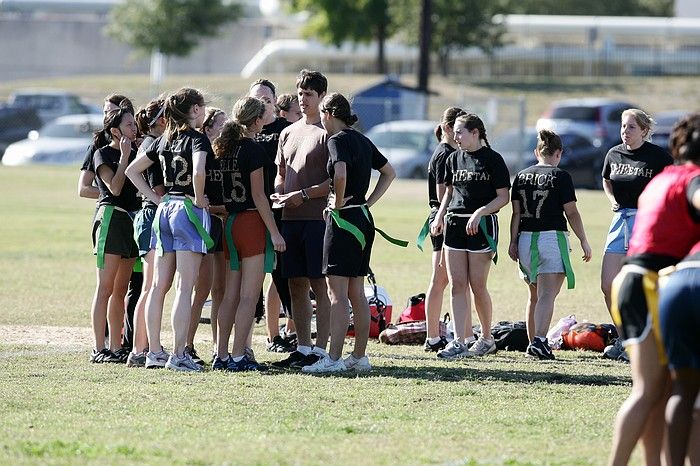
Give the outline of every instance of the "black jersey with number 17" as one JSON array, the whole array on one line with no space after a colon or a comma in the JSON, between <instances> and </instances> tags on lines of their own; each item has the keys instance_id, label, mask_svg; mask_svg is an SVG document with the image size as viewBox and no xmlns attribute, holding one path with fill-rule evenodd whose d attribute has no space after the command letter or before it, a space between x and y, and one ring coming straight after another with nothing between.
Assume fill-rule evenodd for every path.
<instances>
[{"instance_id":1,"label":"black jersey with number 17","mask_svg":"<svg viewBox=\"0 0 700 466\"><path fill-rule=\"evenodd\" d=\"M447 210L451 212L469 214L474 213L477 209L486 205L497 197L497 189L510 188L510 176L506 165L501 155L485 145L473 153L463 150L457 150L448 156L445 166L445 185L453 187L451 201Z\"/></svg>"},{"instance_id":2,"label":"black jersey with number 17","mask_svg":"<svg viewBox=\"0 0 700 466\"><path fill-rule=\"evenodd\" d=\"M511 200L519 202L521 213L519 231L567 231L567 222L564 216L564 205L576 200L574 187L572 179L568 172L553 166L545 165L534 165L519 172L513 183Z\"/></svg>"},{"instance_id":3,"label":"black jersey with number 17","mask_svg":"<svg viewBox=\"0 0 700 466\"><path fill-rule=\"evenodd\" d=\"M194 196L193 173L194 166L193 161L193 154L199 152L206 152L206 165L210 166L214 159L213 151L208 136L190 128L185 131L176 133L170 141L163 135L147 149L146 154L149 159L160 164L164 177L164 185L170 194Z\"/></svg>"}]
</instances>

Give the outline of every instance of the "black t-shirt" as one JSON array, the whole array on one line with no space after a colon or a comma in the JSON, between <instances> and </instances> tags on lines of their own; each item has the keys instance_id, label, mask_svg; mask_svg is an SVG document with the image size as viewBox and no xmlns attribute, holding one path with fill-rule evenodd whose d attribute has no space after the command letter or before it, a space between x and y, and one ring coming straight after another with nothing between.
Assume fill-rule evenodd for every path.
<instances>
[{"instance_id":1,"label":"black t-shirt","mask_svg":"<svg viewBox=\"0 0 700 466\"><path fill-rule=\"evenodd\" d=\"M255 136L255 141L263 147L267 159L265 165L266 170L265 191L268 196L274 192L274 184L277 173L277 166L275 162L278 149L279 136L283 129L291 124L285 118L277 117L276 120L269 124L264 126L260 133Z\"/></svg>"},{"instance_id":2,"label":"black t-shirt","mask_svg":"<svg viewBox=\"0 0 700 466\"><path fill-rule=\"evenodd\" d=\"M628 150L623 143L610 149L605 158L602 173L603 178L611 181L613 193L616 201L622 208L637 208L638 199L648 182L665 167L673 163L671 156L662 148L646 141L638 149Z\"/></svg>"},{"instance_id":3,"label":"black t-shirt","mask_svg":"<svg viewBox=\"0 0 700 466\"><path fill-rule=\"evenodd\" d=\"M564 205L576 200L575 192L572 178L566 171L552 166L535 165L520 171L514 180L511 197L512 201L519 201L521 213L519 231L567 231L567 222L564 216Z\"/></svg>"},{"instance_id":4,"label":"black t-shirt","mask_svg":"<svg viewBox=\"0 0 700 466\"><path fill-rule=\"evenodd\" d=\"M686 195L688 202L689 206L689 210L691 217L696 223L700 223L700 209L696 209L693 204L693 198L695 194L700 188L700 176L697 176L690 181L686 189Z\"/></svg>"},{"instance_id":5,"label":"black t-shirt","mask_svg":"<svg viewBox=\"0 0 700 466\"><path fill-rule=\"evenodd\" d=\"M448 156L456 150L447 143L441 142L434 151L428 165L428 195L430 207L439 207L442 200L438 198L436 184L444 184L445 163Z\"/></svg>"},{"instance_id":6,"label":"black t-shirt","mask_svg":"<svg viewBox=\"0 0 700 466\"><path fill-rule=\"evenodd\" d=\"M206 164L205 169L210 166L214 158L214 154L208 137L193 129L190 128L174 135L172 141L163 136L159 137L146 151L147 157L154 162L159 162L164 176L164 184L169 193L176 195L187 195L194 196L193 175L193 154L197 152L206 152ZM215 192L207 192L205 184L205 193L209 198L217 196Z\"/></svg>"},{"instance_id":7,"label":"black t-shirt","mask_svg":"<svg viewBox=\"0 0 700 466\"><path fill-rule=\"evenodd\" d=\"M510 176L506 165L501 155L485 146L474 152L468 152L464 150L457 150L448 156L445 165L445 174L444 181L447 186L453 186L452 198L447 210L451 212L470 214L479 208L484 206L497 197L496 189L510 188Z\"/></svg>"},{"instance_id":8,"label":"black t-shirt","mask_svg":"<svg viewBox=\"0 0 700 466\"><path fill-rule=\"evenodd\" d=\"M91 143L87 149L84 160L81 166L81 171L89 171L95 173L95 170L93 160L93 156L97 148L94 143Z\"/></svg>"},{"instance_id":9,"label":"black t-shirt","mask_svg":"<svg viewBox=\"0 0 700 466\"><path fill-rule=\"evenodd\" d=\"M152 189L160 185L164 185L163 174L159 164L154 163L143 173L143 177ZM143 140L140 146L137 154L145 153L155 142L157 138L151 135L146 135ZM142 197L144 207L149 206L157 206L143 195Z\"/></svg>"},{"instance_id":10,"label":"black t-shirt","mask_svg":"<svg viewBox=\"0 0 700 466\"><path fill-rule=\"evenodd\" d=\"M245 137L240 140L239 145L234 148L231 153L227 153L220 157L219 161L223 182L223 201L228 212L234 213L256 208L251 191L251 174L256 170L262 168L265 172L266 160L266 155L263 147L251 139Z\"/></svg>"},{"instance_id":11,"label":"black t-shirt","mask_svg":"<svg viewBox=\"0 0 700 466\"><path fill-rule=\"evenodd\" d=\"M105 146L94 152L93 163L96 175L96 180L100 195L97 202L98 206L107 205L111 205L119 207L127 211L138 211L141 207L141 202L137 195L137 189L127 177L118 196L113 195L109 190L107 186L102 180L99 174L99 168L103 165L107 165L115 174L117 171L121 153L119 149L116 149L109 146ZM134 160L136 153L132 149L129 159L129 163Z\"/></svg>"},{"instance_id":12,"label":"black t-shirt","mask_svg":"<svg viewBox=\"0 0 700 466\"><path fill-rule=\"evenodd\" d=\"M329 157L327 165L327 171L331 180L331 189L334 193L333 179L335 172L335 162L346 162L346 183L344 197L353 196L347 201L347 205L362 205L366 203L365 197L369 187L372 169L378 170L386 164L387 160L367 137L351 129L344 129L328 138L328 147Z\"/></svg>"}]
</instances>

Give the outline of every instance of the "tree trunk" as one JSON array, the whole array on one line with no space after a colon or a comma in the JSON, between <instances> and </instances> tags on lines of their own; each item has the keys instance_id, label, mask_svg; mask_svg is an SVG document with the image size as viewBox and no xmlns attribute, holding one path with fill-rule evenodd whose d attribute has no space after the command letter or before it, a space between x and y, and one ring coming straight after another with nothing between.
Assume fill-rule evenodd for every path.
<instances>
[{"instance_id":1,"label":"tree trunk","mask_svg":"<svg viewBox=\"0 0 700 466\"><path fill-rule=\"evenodd\" d=\"M377 44L378 48L377 53L377 74L386 74L385 44L386 40L386 22L380 21L377 27Z\"/></svg>"},{"instance_id":2,"label":"tree trunk","mask_svg":"<svg viewBox=\"0 0 700 466\"><path fill-rule=\"evenodd\" d=\"M428 91L430 70L430 50L432 31L431 17L432 15L432 0L421 0L420 34L418 72L417 80L419 89L426 92Z\"/></svg>"}]
</instances>

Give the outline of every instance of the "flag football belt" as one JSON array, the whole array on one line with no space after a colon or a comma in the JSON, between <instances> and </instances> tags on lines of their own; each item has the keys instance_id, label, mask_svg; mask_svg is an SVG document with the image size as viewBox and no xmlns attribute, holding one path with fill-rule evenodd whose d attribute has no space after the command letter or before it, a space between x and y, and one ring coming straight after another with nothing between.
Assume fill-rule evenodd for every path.
<instances>
[{"instance_id":1,"label":"flag football belt","mask_svg":"<svg viewBox=\"0 0 700 466\"><path fill-rule=\"evenodd\" d=\"M498 256L497 246L497 242L488 232L486 226L486 215L481 217L479 224L479 227L486 239L489 247L494 253L492 260L495 266L497 264ZM450 217L470 218L473 214L463 214L447 212L445 216L445 224ZM487 214L490 215L495 215L493 214Z\"/></svg>"},{"instance_id":2,"label":"flag football belt","mask_svg":"<svg viewBox=\"0 0 700 466\"><path fill-rule=\"evenodd\" d=\"M102 218L100 226L100 232L97 239L96 246L97 267L100 269L104 269L105 254L105 248L110 225L113 213L116 210L125 213L131 217L130 212L120 207L112 205L106 205L99 207L102 211ZM133 272L142 272L142 264L138 257L133 267Z\"/></svg>"},{"instance_id":3,"label":"flag football belt","mask_svg":"<svg viewBox=\"0 0 700 466\"><path fill-rule=\"evenodd\" d=\"M224 230L225 238L229 253L230 269L235 271L240 270L240 263L237 251L234 245L232 231L232 225L238 213L229 213ZM276 258L274 248L269 230L266 227L266 232L264 258L264 273L271 273L275 267L275 260ZM257 211L257 209L248 209L253 211Z\"/></svg>"},{"instance_id":4,"label":"flag football belt","mask_svg":"<svg viewBox=\"0 0 700 466\"><path fill-rule=\"evenodd\" d=\"M393 238L389 235L380 229L375 227L370 219L368 209L365 203L361 205L353 205L345 206L339 209L326 209L329 213L332 219L340 229L348 232L354 236L358 241L363 251L367 243L364 233L358 228L350 222L340 217L339 211L354 208L360 208L367 219L373 226L374 230L387 240L388 242L401 247L407 247L408 241Z\"/></svg>"},{"instance_id":5,"label":"flag football belt","mask_svg":"<svg viewBox=\"0 0 700 466\"><path fill-rule=\"evenodd\" d=\"M438 209L434 207L431 208L431 212L426 219L418 234L416 241L416 245L419 250L423 251L422 245L430 232L430 217L434 211Z\"/></svg>"},{"instance_id":6,"label":"flag football belt","mask_svg":"<svg viewBox=\"0 0 700 466\"><path fill-rule=\"evenodd\" d=\"M207 247L207 249L211 249L215 243L204 227L201 220L195 213L193 209L193 202L188 196L164 195L157 209L152 227L156 237L156 253L159 257L163 255L163 247L160 232L160 216L163 207L172 200L180 200L184 201L184 206L186 214L190 222L195 228Z\"/></svg>"},{"instance_id":7,"label":"flag football belt","mask_svg":"<svg viewBox=\"0 0 700 466\"><path fill-rule=\"evenodd\" d=\"M563 231L556 231L557 241L558 246L562 260L567 281L567 289L575 289L575 277L570 260L568 246L565 234ZM528 273L521 267L523 274L527 276L530 283L536 283L539 265L539 257L538 240L540 235L540 231L532 232L530 247L530 273Z\"/></svg>"}]
</instances>

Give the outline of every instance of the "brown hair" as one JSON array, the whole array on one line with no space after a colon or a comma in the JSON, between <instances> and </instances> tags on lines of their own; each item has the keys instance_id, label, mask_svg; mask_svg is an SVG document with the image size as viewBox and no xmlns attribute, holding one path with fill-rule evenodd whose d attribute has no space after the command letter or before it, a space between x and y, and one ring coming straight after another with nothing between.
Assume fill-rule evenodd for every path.
<instances>
[{"instance_id":1,"label":"brown hair","mask_svg":"<svg viewBox=\"0 0 700 466\"><path fill-rule=\"evenodd\" d=\"M139 132L142 135L147 134L151 128L155 125L156 121L162 116L164 111L165 99L162 95L155 99L151 100L146 107L142 108L134 115Z\"/></svg>"},{"instance_id":2,"label":"brown hair","mask_svg":"<svg viewBox=\"0 0 700 466\"><path fill-rule=\"evenodd\" d=\"M547 129L543 129L538 132L537 145L537 150L540 155L544 157L549 157L554 155L557 150L562 150L563 148L560 136L553 131Z\"/></svg>"},{"instance_id":3,"label":"brown hair","mask_svg":"<svg viewBox=\"0 0 700 466\"><path fill-rule=\"evenodd\" d=\"M221 157L225 154L231 152L243 137L247 128L254 124L256 120L263 117L266 109L265 104L262 100L252 97L245 97L236 102L232 110L232 119L227 121L223 127L220 136L215 139L213 145L213 149L217 158Z\"/></svg>"},{"instance_id":4,"label":"brown hair","mask_svg":"<svg viewBox=\"0 0 700 466\"><path fill-rule=\"evenodd\" d=\"M349 102L341 93L333 93L328 95L322 100L321 107L321 111L327 113L341 121L348 126L352 126L358 121L358 117L354 114L352 114Z\"/></svg>"},{"instance_id":5,"label":"brown hair","mask_svg":"<svg viewBox=\"0 0 700 466\"><path fill-rule=\"evenodd\" d=\"M200 129L202 133L208 128L212 127L216 119L220 115L225 115L224 111L218 108L214 107L207 107L206 111L206 115L204 120Z\"/></svg>"},{"instance_id":6,"label":"brown hair","mask_svg":"<svg viewBox=\"0 0 700 466\"><path fill-rule=\"evenodd\" d=\"M434 133L438 142L442 141L443 130L442 129L442 125L446 125L453 128L456 118L460 116L467 113L460 108L456 107L448 107L443 113L440 124L436 126Z\"/></svg>"},{"instance_id":7,"label":"brown hair","mask_svg":"<svg viewBox=\"0 0 700 466\"><path fill-rule=\"evenodd\" d=\"M298 96L286 93L281 95L277 98L276 105L278 111L289 111L293 102L298 102Z\"/></svg>"},{"instance_id":8,"label":"brown hair","mask_svg":"<svg viewBox=\"0 0 700 466\"><path fill-rule=\"evenodd\" d=\"M171 141L176 133L180 131L185 131L190 127L189 122L189 112L194 105L204 106L205 102L202 93L196 89L190 88L182 88L169 96L166 100L165 106L166 128L164 133L167 140Z\"/></svg>"},{"instance_id":9,"label":"brown hair","mask_svg":"<svg viewBox=\"0 0 700 466\"><path fill-rule=\"evenodd\" d=\"M317 71L311 71L306 69L302 69L299 74L296 80L296 88L298 89L311 90L316 91L319 96L323 93L327 92L327 78L321 73Z\"/></svg>"},{"instance_id":10,"label":"brown hair","mask_svg":"<svg viewBox=\"0 0 700 466\"><path fill-rule=\"evenodd\" d=\"M646 141L650 141L652 134L652 129L655 122L650 116L642 110L634 108L631 108L624 111L621 116L621 119L628 115L633 117L641 129L646 132L644 139Z\"/></svg>"},{"instance_id":11,"label":"brown hair","mask_svg":"<svg viewBox=\"0 0 700 466\"><path fill-rule=\"evenodd\" d=\"M671 135L670 142L671 154L675 160L683 162L690 161L696 164L700 164L700 112L685 116L674 125Z\"/></svg>"},{"instance_id":12,"label":"brown hair","mask_svg":"<svg viewBox=\"0 0 700 466\"><path fill-rule=\"evenodd\" d=\"M251 84L249 88L249 91L256 86L259 85L266 87L270 90L274 98L276 95L276 88L274 84L270 81L266 79L258 79Z\"/></svg>"},{"instance_id":13,"label":"brown hair","mask_svg":"<svg viewBox=\"0 0 700 466\"><path fill-rule=\"evenodd\" d=\"M112 139L111 130L113 128L118 128L126 114L133 114L127 107L121 107L110 111L104 116L103 123L103 129L94 133L93 138L93 144L96 149L103 147L111 143Z\"/></svg>"},{"instance_id":14,"label":"brown hair","mask_svg":"<svg viewBox=\"0 0 700 466\"><path fill-rule=\"evenodd\" d=\"M104 97L104 102L108 102L116 106L121 107L127 109L130 113L134 114L134 108L132 103L130 99L123 95L117 94L112 94Z\"/></svg>"},{"instance_id":15,"label":"brown hair","mask_svg":"<svg viewBox=\"0 0 700 466\"><path fill-rule=\"evenodd\" d=\"M471 132L475 129L477 129L479 133L479 139L484 141L487 147L491 147L489 142L488 142L486 130L483 122L477 114L471 113L466 113L459 116L455 119L455 123L462 122L467 130Z\"/></svg>"}]
</instances>

